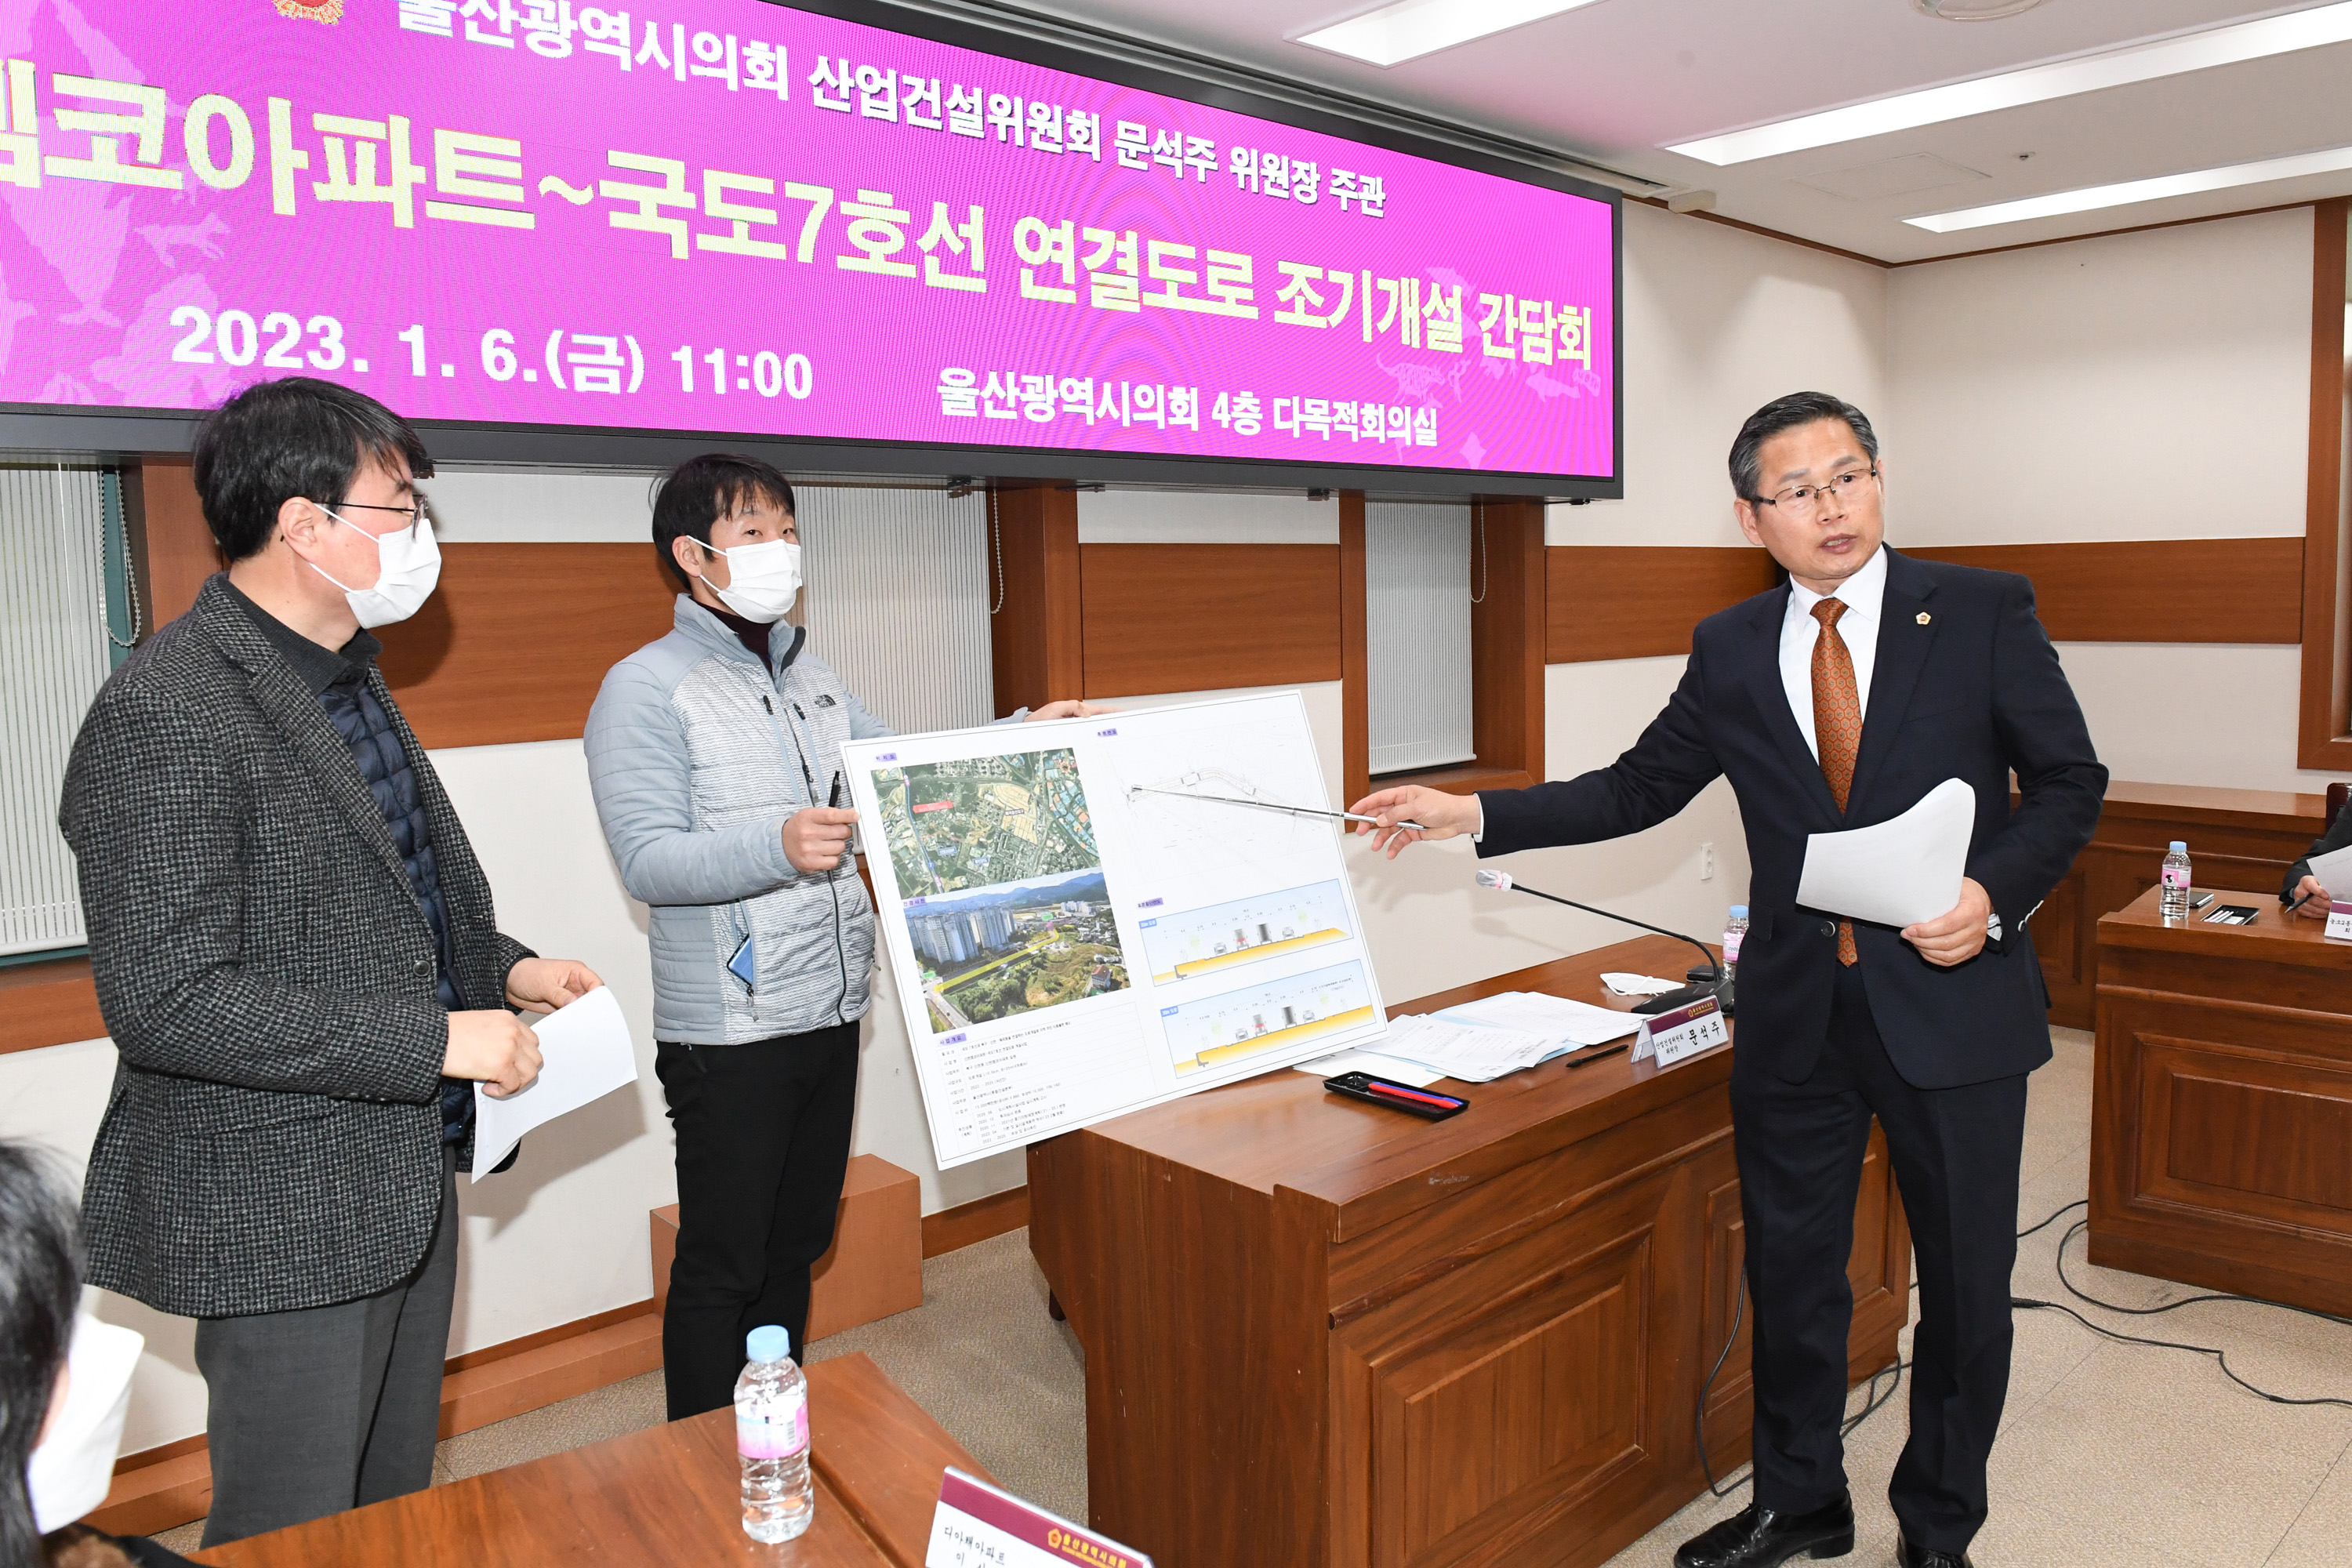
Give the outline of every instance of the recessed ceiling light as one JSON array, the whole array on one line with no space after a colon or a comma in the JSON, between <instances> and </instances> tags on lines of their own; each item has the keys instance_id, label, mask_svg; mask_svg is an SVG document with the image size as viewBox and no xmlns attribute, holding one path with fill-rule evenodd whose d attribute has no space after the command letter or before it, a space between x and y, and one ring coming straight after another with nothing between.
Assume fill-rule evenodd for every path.
<instances>
[{"instance_id":1,"label":"recessed ceiling light","mask_svg":"<svg viewBox=\"0 0 2352 1568\"><path fill-rule=\"evenodd\" d=\"M1667 145L1665 150L1725 166L2111 88L2352 40L2352 0L2318 7L1861 103L1734 132Z\"/></svg>"},{"instance_id":2,"label":"recessed ceiling light","mask_svg":"<svg viewBox=\"0 0 2352 1568\"><path fill-rule=\"evenodd\" d=\"M2016 16L2036 7L2043 0L1913 0L1916 9L1930 16L1958 22L1996 20Z\"/></svg>"},{"instance_id":3,"label":"recessed ceiling light","mask_svg":"<svg viewBox=\"0 0 2352 1568\"><path fill-rule=\"evenodd\" d=\"M1909 225L1939 234L2059 216L2281 180L2352 170L2352 146L2075 190L1903 220Z\"/></svg>"},{"instance_id":4,"label":"recessed ceiling light","mask_svg":"<svg viewBox=\"0 0 2352 1568\"><path fill-rule=\"evenodd\" d=\"M1383 68L1593 4L1596 0L1397 0L1353 18L1299 36L1295 41L1371 63Z\"/></svg>"}]
</instances>

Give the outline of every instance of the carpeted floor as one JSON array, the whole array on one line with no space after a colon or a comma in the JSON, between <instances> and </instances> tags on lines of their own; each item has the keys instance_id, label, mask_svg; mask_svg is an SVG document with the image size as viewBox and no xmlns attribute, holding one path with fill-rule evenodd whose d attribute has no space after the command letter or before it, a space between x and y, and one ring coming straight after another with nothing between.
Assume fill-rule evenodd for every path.
<instances>
[{"instance_id":1,"label":"carpeted floor","mask_svg":"<svg viewBox=\"0 0 2352 1568\"><path fill-rule=\"evenodd\" d=\"M2352 1408L2269 1405L2229 1384L2209 1357L2116 1343L2053 1312L2021 1312L2011 1396L1991 1475L1992 1518L1972 1552L1981 1568L2343 1568L2352 1562ZM1045 1312L1045 1291L1021 1230L926 1263L924 1307L814 1344L814 1359L864 1350L1013 1491L1076 1521L1087 1518L1083 1367L1075 1338ZM2352 1329L2264 1307L2204 1303L2149 1321L2099 1312L2065 1295L2053 1266L2072 1215L2024 1242L2014 1284L2018 1295L2065 1300L2118 1330L2224 1348L2240 1375L2284 1395L2352 1397ZM657 1372L444 1442L436 1479L460 1478L648 1426L663 1414ZM2032 1079L2021 1228L2086 1194L2092 1053L2087 1034L2057 1030L2057 1059ZM1907 1428L1901 1397L1868 1418L1848 1442L1848 1463L1862 1527L1854 1563L1890 1563L1895 1533L1883 1489ZM1746 1504L1744 1489L1720 1500L1702 1497L1616 1558L1612 1568L1666 1568L1679 1542ZM2068 1273L2081 1288L2119 1302L2147 1306L2191 1293L2160 1281L2091 1268L2077 1239L2067 1254ZM163 1538L192 1551L197 1525Z\"/></svg>"}]
</instances>

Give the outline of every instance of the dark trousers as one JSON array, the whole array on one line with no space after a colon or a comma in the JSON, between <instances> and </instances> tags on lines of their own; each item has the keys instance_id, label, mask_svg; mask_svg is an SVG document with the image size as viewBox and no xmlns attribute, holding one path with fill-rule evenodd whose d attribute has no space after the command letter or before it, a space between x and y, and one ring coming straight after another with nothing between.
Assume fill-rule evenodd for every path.
<instances>
[{"instance_id":1,"label":"dark trousers","mask_svg":"<svg viewBox=\"0 0 2352 1568\"><path fill-rule=\"evenodd\" d=\"M454 1184L457 1152L444 1154L440 1215L425 1256L412 1278L380 1294L333 1306L198 1321L194 1350L208 1394L207 1443L214 1490L202 1545L209 1547L428 1488L431 1482L455 1285L458 1217Z\"/></svg>"},{"instance_id":2,"label":"dark trousers","mask_svg":"<svg viewBox=\"0 0 2352 1568\"><path fill-rule=\"evenodd\" d=\"M1847 1273L1853 1213L1873 1114L1884 1130L1913 1239L1920 1297L1910 1373L1910 1434L1888 1489L1894 1512L1914 1546L1961 1552L1987 1517L1986 1467L2007 1393L2012 1339L2010 1297L2026 1096L2024 1075L1956 1089L1924 1090L1905 1082L1891 1063L1872 1016L1858 967L1840 972L1827 1042L1810 1079L1798 1085L1735 1064L1731 1088L1754 1332L1756 1502L1769 1509L1799 1512L1828 1504L1847 1486L1839 1430L1844 1407L1853 1298Z\"/></svg>"},{"instance_id":3,"label":"dark trousers","mask_svg":"<svg viewBox=\"0 0 2352 1568\"><path fill-rule=\"evenodd\" d=\"M675 1131L680 1226L670 1275L663 1335L668 1417L674 1420L728 1405L746 1358L745 1337L752 1328L777 1323L790 1331L793 1357L804 1361L811 1267L831 1247L849 1152L858 1067L858 1026L853 1023L749 1044L720 1046L657 1042L656 1069Z\"/></svg>"}]
</instances>

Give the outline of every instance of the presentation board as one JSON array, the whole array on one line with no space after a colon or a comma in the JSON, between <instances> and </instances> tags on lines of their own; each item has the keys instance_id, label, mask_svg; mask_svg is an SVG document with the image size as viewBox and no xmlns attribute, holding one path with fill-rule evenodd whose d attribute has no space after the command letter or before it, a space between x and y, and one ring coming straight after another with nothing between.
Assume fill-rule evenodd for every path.
<instances>
[{"instance_id":1,"label":"presentation board","mask_svg":"<svg viewBox=\"0 0 2352 1568\"><path fill-rule=\"evenodd\" d=\"M303 373L350 382L414 418L478 426L738 434L824 444L1063 453L1169 464L1472 476L1563 493L1612 493L1618 478L1617 197L1530 167L1399 150L1400 139L1302 111L1276 119L951 41L1023 48L1004 37L867 6L840 16L750 0L674 0L625 11L529 0L235 0L167 7L140 0L31 0L14 10L0 107L1 402L193 411L262 377ZM1029 54L1110 71L1114 64L1027 46ZM1207 85L1126 69L1206 98Z\"/></svg>"},{"instance_id":2,"label":"presentation board","mask_svg":"<svg viewBox=\"0 0 2352 1568\"><path fill-rule=\"evenodd\" d=\"M1299 693L1287 692L1065 721L851 742L843 748L879 911L882 942L905 1015L939 1165L945 1169L1174 1097L1360 1045L1384 1033L1385 1017L1335 822L1265 808L1273 805L1328 809L1325 782Z\"/></svg>"}]
</instances>

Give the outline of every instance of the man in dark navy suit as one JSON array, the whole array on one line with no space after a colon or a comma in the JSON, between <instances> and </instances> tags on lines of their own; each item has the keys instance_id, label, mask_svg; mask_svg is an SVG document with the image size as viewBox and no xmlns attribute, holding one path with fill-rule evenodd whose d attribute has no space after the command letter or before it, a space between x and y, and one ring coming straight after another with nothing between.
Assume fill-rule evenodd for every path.
<instances>
[{"instance_id":1,"label":"man in dark navy suit","mask_svg":"<svg viewBox=\"0 0 2352 1568\"><path fill-rule=\"evenodd\" d=\"M1381 819L1375 843L1392 856L1414 839L1475 834L1481 856L1620 837L1666 821L1719 774L1733 782L1752 867L1731 1091L1754 1326L1756 1491L1749 1508L1682 1545L1677 1568L1771 1568L1791 1558L1844 1555L1855 1534L1841 1443L1852 1299L1845 1272L1860 1173L1873 1114L1884 1127L1913 1236L1920 1291L1907 1442L1889 1486L1903 1568L1968 1568L1967 1547L1987 1515L1986 1468L2007 1388L2012 1339L2010 1292L2028 1073L2050 1058L2046 994L2025 922L2092 835L2107 778L2023 577L1903 557L1882 545L1884 483L1875 435L1862 411L1823 393L1799 393L1767 405L1743 426L1729 458L1740 528L1790 573L1789 583L1700 622L1683 680L1664 711L1616 763L1572 780L1462 798L1415 786L1375 792L1353 808ZM1974 788L1975 820L1959 903L1943 917L1898 930L1797 907L1807 835L1886 822L1953 776Z\"/></svg>"}]
</instances>

